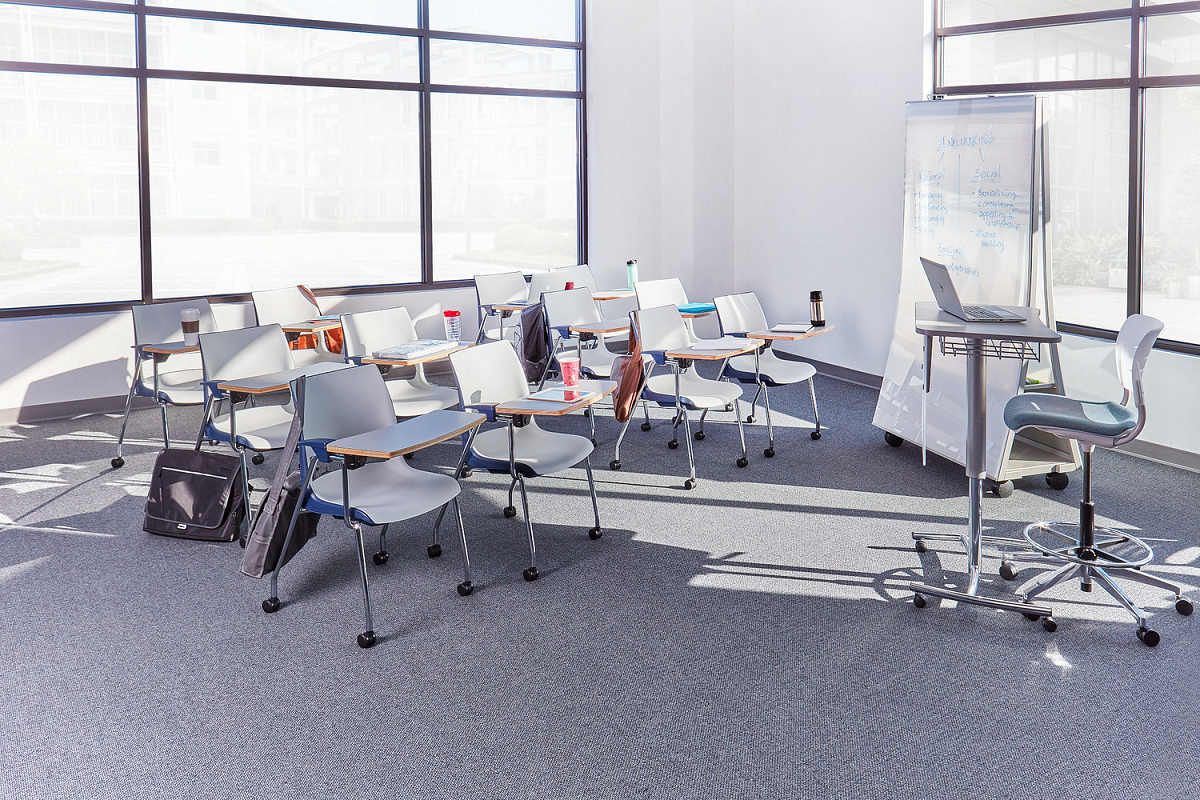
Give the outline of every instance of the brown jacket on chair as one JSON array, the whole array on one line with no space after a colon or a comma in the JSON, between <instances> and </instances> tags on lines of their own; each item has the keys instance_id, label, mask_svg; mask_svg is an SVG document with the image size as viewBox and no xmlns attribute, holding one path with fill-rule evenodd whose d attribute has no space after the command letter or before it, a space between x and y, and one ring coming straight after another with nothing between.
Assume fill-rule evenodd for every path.
<instances>
[{"instance_id":1,"label":"brown jacket on chair","mask_svg":"<svg viewBox=\"0 0 1200 800\"><path fill-rule=\"evenodd\" d=\"M611 378L617 385L613 395L614 415L617 421L624 422L630 418L642 391L645 377L640 338L637 332L636 318L631 320L628 343L628 354L617 357L612 364ZM630 318L638 313L633 311Z\"/></svg>"}]
</instances>

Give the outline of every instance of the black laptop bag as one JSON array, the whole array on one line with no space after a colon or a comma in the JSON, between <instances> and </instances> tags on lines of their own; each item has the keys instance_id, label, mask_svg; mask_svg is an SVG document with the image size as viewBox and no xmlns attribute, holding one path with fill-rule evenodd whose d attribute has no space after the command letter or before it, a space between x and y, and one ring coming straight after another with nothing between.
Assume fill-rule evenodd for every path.
<instances>
[{"instance_id":1,"label":"black laptop bag","mask_svg":"<svg viewBox=\"0 0 1200 800\"><path fill-rule=\"evenodd\" d=\"M189 449L166 449L159 456L155 464L147 500L143 529L149 533L196 540L229 542L237 538L245 509L240 459L233 455Z\"/></svg>"}]
</instances>

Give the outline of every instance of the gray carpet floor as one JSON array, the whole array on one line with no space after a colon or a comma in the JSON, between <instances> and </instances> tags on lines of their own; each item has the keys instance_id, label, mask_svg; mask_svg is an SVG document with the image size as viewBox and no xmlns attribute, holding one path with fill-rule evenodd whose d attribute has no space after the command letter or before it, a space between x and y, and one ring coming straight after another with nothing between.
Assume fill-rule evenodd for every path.
<instances>
[{"instance_id":1,"label":"gray carpet floor","mask_svg":"<svg viewBox=\"0 0 1200 800\"><path fill-rule=\"evenodd\" d=\"M666 448L670 422L661 410L650 433L631 428L618 473L606 469L617 431L611 417L599 418L596 470L605 535L589 541L590 509L581 468L531 482L530 504L538 535L540 580L521 580L528 557L522 518L503 519L507 479L476 472L461 495L478 590L459 598L460 548L452 535L440 560L425 557L432 518L392 527L389 563L370 567L378 645L359 649L361 607L353 540L337 520L322 519L317 536L281 574L282 610L268 617L259 607L269 585L239 574L240 547L152 537L140 530L145 493L159 444L156 411L135 412L123 469L109 468L120 418L104 415L0 430L0 798L1057 798L1195 798L1200 777L1200 619L1179 616L1168 593L1131 585L1163 639L1153 650L1138 642L1131 619L1105 596L1062 585L1047 595L1060 627L1052 634L1019 615L939 602L915 609L906 583L914 579L962 586L964 558L952 544L914 552L912 530L956 531L964 524L966 483L960 467L934 458L924 469L916 447L890 448L871 424L875 391L819 377L825 436L814 440L806 386L774 390L777 457L766 460L762 421L747 428L750 466L736 468L737 431L729 414L716 414L696 448L701 484L685 492L686 453ZM1156 546L1156 572L1184 583L1200 601L1200 538L1195 510L1197 475L1105 451L1095 458L1095 493L1102 521L1142 532ZM1073 519L1081 482L1058 493L1038 478L1022 479L1012 498L983 501L988 529L1015 536L1033 518ZM418 454L415 465L448 470L458 451L446 444ZM1036 569L1006 583L988 557L983 591L1009 594ZM197 409L170 409L177 439L194 435ZM585 433L586 420L575 416L547 426ZM268 481L275 461L270 456L254 478Z\"/></svg>"}]
</instances>

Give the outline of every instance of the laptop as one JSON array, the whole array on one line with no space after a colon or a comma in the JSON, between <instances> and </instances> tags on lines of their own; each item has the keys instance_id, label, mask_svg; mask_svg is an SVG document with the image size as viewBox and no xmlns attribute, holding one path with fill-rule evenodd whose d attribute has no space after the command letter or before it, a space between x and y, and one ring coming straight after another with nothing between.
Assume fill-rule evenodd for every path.
<instances>
[{"instance_id":1,"label":"laptop","mask_svg":"<svg viewBox=\"0 0 1200 800\"><path fill-rule=\"evenodd\" d=\"M944 265L921 257L921 261L939 307L944 311L960 319L971 322L1017 323L1026 321L1024 317L997 306L989 305L981 305L963 306L952 282L948 268Z\"/></svg>"}]
</instances>

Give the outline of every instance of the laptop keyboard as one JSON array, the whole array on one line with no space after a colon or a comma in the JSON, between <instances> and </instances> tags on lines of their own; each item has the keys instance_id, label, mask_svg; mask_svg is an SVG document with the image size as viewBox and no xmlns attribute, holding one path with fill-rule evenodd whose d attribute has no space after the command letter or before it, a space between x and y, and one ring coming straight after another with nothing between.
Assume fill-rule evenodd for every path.
<instances>
[{"instance_id":1,"label":"laptop keyboard","mask_svg":"<svg viewBox=\"0 0 1200 800\"><path fill-rule=\"evenodd\" d=\"M981 319L1000 319L1001 315L981 306L964 306L964 311L970 316Z\"/></svg>"}]
</instances>

